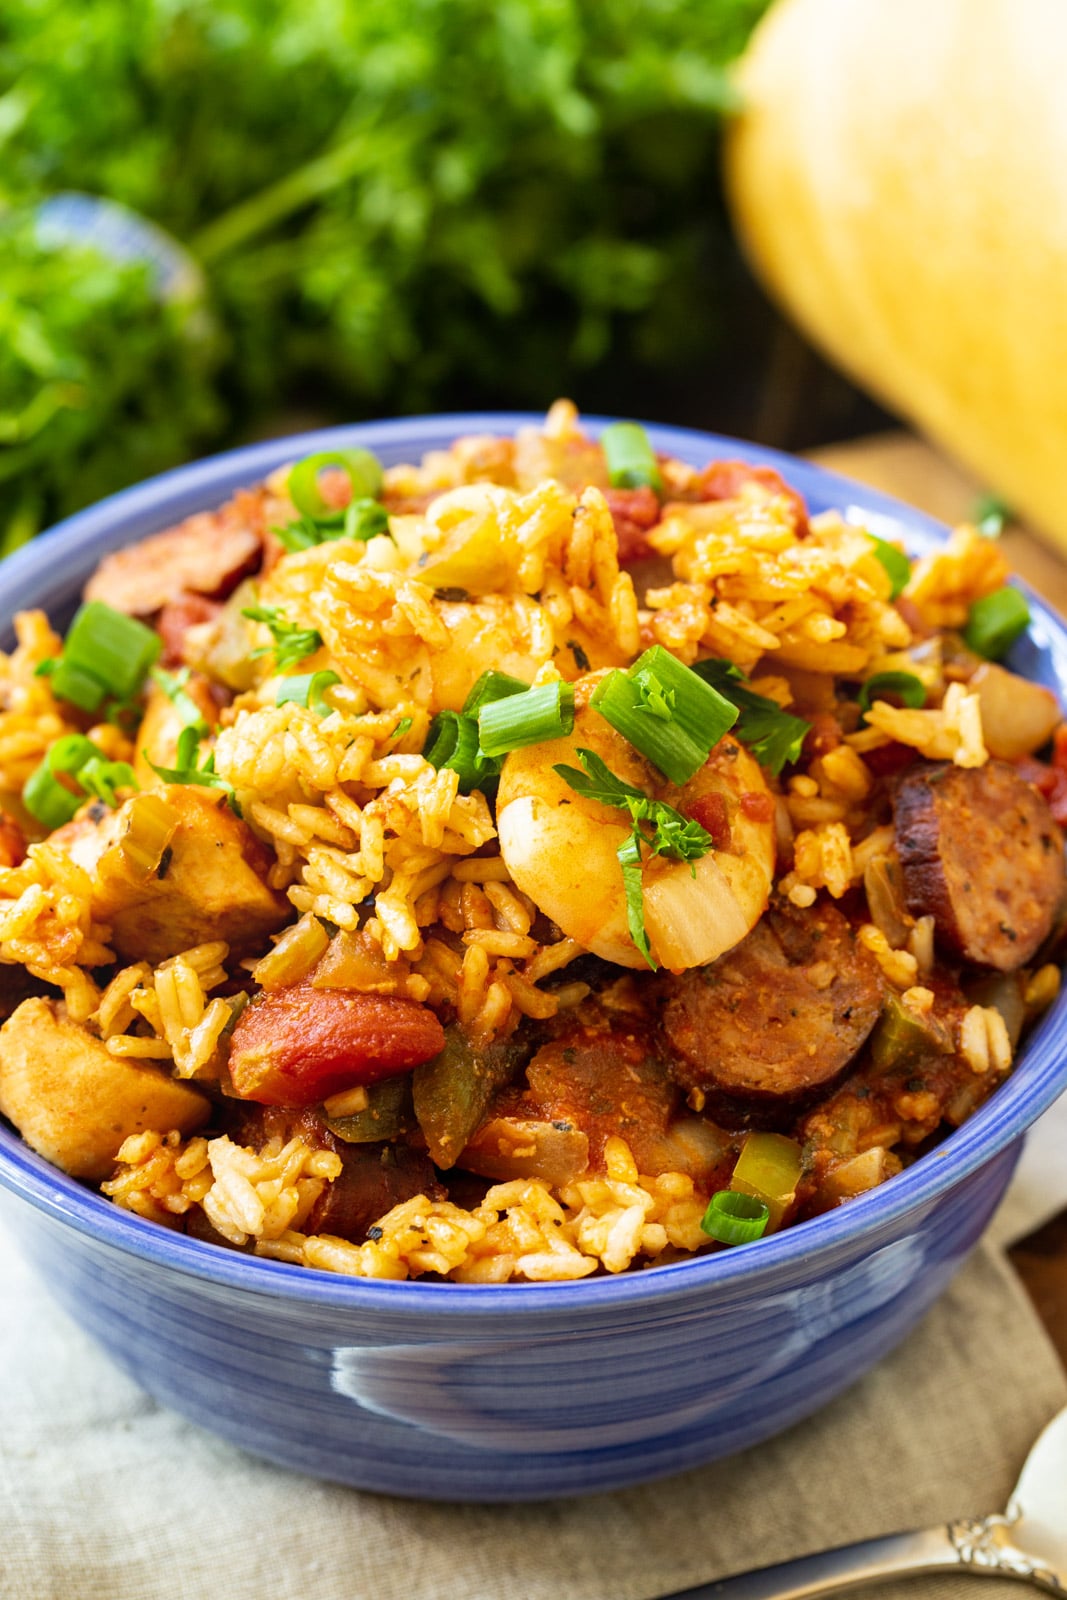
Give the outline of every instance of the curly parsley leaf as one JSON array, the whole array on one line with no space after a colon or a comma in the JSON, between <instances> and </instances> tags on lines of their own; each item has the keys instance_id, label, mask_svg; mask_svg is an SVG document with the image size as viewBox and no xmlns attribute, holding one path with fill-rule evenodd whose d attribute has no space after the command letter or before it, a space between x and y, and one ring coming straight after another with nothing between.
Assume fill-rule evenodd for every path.
<instances>
[{"instance_id":1,"label":"curly parsley leaf","mask_svg":"<svg viewBox=\"0 0 1067 1600\"><path fill-rule=\"evenodd\" d=\"M321 648L323 642L321 634L315 629L305 629L287 619L280 608L264 606L250 606L242 609L241 616L262 623L268 627L274 641L273 649L276 668L281 672L312 655ZM270 653L270 647L263 647L252 652L253 658Z\"/></svg>"},{"instance_id":2,"label":"curly parsley leaf","mask_svg":"<svg viewBox=\"0 0 1067 1600\"><path fill-rule=\"evenodd\" d=\"M748 687L743 675L733 663L718 657L694 663L692 670L739 708L740 715L733 729L734 734L748 748L759 763L777 776L785 765L799 760L804 740L811 726L808 722L785 711L772 699L758 694Z\"/></svg>"},{"instance_id":3,"label":"curly parsley leaf","mask_svg":"<svg viewBox=\"0 0 1067 1600\"><path fill-rule=\"evenodd\" d=\"M625 811L629 814L632 832L616 851L622 871L630 935L649 966L655 968L645 924L642 879L643 847L653 854L690 862L707 854L712 848L712 838L703 827L664 802L657 801L618 777L594 751L580 747L577 752L583 771L565 764L556 764L553 769L578 795ZM652 827L652 834L644 832L645 827Z\"/></svg>"}]
</instances>

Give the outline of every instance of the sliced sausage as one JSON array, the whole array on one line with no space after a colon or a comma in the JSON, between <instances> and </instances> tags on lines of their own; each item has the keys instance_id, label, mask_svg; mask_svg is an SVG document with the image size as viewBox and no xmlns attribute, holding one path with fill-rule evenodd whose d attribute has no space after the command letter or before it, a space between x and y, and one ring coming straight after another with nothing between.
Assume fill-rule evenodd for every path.
<instances>
[{"instance_id":1,"label":"sliced sausage","mask_svg":"<svg viewBox=\"0 0 1067 1600\"><path fill-rule=\"evenodd\" d=\"M574 1124L589 1137L592 1164L599 1166L606 1138L619 1136L633 1146L664 1133L680 1098L644 1029L601 1029L578 1026L549 1042L536 1053L526 1069L530 1100L540 1108L546 1120ZM634 1148L635 1159L642 1165L641 1154Z\"/></svg>"},{"instance_id":2,"label":"sliced sausage","mask_svg":"<svg viewBox=\"0 0 1067 1600\"><path fill-rule=\"evenodd\" d=\"M760 1121L765 1112L772 1120L792 1114L807 1097L833 1083L864 1044L881 1010L883 983L877 963L855 940L848 921L833 905L818 903L801 911L783 902L771 908L744 942L714 964L667 980L663 1028L673 1058L672 1075L684 1089L704 1095L709 1110L729 1123Z\"/></svg>"},{"instance_id":3,"label":"sliced sausage","mask_svg":"<svg viewBox=\"0 0 1067 1600\"><path fill-rule=\"evenodd\" d=\"M228 1100L223 1103L219 1125L236 1143L260 1149L273 1137L284 1143L297 1136L314 1149L329 1149L341 1157L343 1171L326 1186L301 1226L304 1233L326 1233L356 1242L363 1242L369 1228L392 1207L418 1194L427 1194L432 1199L445 1199L446 1190L437 1178L431 1160L424 1151L383 1142L354 1145L346 1143L330 1130L319 1108L307 1106L301 1109Z\"/></svg>"},{"instance_id":4,"label":"sliced sausage","mask_svg":"<svg viewBox=\"0 0 1067 1600\"><path fill-rule=\"evenodd\" d=\"M1029 960L1047 936L1065 888L1063 838L1044 798L1007 763L994 761L978 768L925 764L903 776L894 793L894 823L907 903L912 914L934 916L937 939L944 950L971 962L1010 972Z\"/></svg>"},{"instance_id":5,"label":"sliced sausage","mask_svg":"<svg viewBox=\"0 0 1067 1600\"><path fill-rule=\"evenodd\" d=\"M331 1234L354 1242L362 1242L373 1225L395 1206L417 1195L426 1195L433 1200L445 1199L447 1191L436 1177L432 1163L426 1153L403 1145L369 1144L341 1146L339 1150L343 1164L341 1174L328 1184L303 1223L303 1232Z\"/></svg>"},{"instance_id":6,"label":"sliced sausage","mask_svg":"<svg viewBox=\"0 0 1067 1600\"><path fill-rule=\"evenodd\" d=\"M243 1012L233 1032L229 1071L238 1096L269 1105L301 1106L317 1103L345 1088L368 1084L411 1069L437 1054L444 1046L444 1031L436 1016L426 1006L406 999L332 989L317 989L305 982L265 993Z\"/></svg>"},{"instance_id":7,"label":"sliced sausage","mask_svg":"<svg viewBox=\"0 0 1067 1600\"><path fill-rule=\"evenodd\" d=\"M180 524L106 556L86 586L84 599L103 601L117 610L138 616L151 616L184 591L207 596L225 596L245 577L258 569L262 558L262 534L249 520L238 519L227 506L218 512L196 514Z\"/></svg>"},{"instance_id":8,"label":"sliced sausage","mask_svg":"<svg viewBox=\"0 0 1067 1600\"><path fill-rule=\"evenodd\" d=\"M709 1190L717 1173L725 1184L731 1157L729 1141L712 1123L679 1114L681 1097L650 1029L637 1020L632 1027L605 1022L603 1026L572 1025L540 1049L527 1066L527 1090L516 1105L509 1103L509 1091L495 1108L497 1143L504 1131L502 1112L509 1112L515 1138L536 1126L555 1130L555 1140L543 1132L538 1142L547 1151L551 1146L562 1160L576 1159L584 1143L591 1170L604 1170L604 1147L609 1137L619 1137L628 1145L640 1171L651 1175L676 1170L690 1175L699 1186Z\"/></svg>"}]
</instances>

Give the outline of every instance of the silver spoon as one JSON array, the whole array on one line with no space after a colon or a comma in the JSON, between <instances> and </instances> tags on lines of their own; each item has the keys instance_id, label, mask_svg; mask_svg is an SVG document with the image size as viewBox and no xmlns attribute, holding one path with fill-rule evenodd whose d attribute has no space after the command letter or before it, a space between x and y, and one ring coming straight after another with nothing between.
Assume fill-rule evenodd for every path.
<instances>
[{"instance_id":1,"label":"silver spoon","mask_svg":"<svg viewBox=\"0 0 1067 1600\"><path fill-rule=\"evenodd\" d=\"M906 1532L859 1542L676 1592L659 1600L804 1600L883 1580L947 1570L1026 1581L1054 1595L1067 1596L1067 1407L1046 1426L1029 1453L1005 1514L961 1521L922 1531Z\"/></svg>"}]
</instances>

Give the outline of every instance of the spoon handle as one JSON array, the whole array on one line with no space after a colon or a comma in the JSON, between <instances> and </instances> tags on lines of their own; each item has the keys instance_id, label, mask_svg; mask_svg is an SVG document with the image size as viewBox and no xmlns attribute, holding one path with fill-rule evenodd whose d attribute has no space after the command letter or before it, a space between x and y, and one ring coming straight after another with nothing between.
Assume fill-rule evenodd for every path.
<instances>
[{"instance_id":1,"label":"spoon handle","mask_svg":"<svg viewBox=\"0 0 1067 1600\"><path fill-rule=\"evenodd\" d=\"M806 1600L889 1579L950 1569L995 1577L1010 1577L1034 1583L1050 1592L1063 1594L1055 1575L1004 1540L1005 1519L998 1517L982 1522L962 1522L927 1530L889 1535L836 1548L723 1579L665 1596L660 1600Z\"/></svg>"}]
</instances>

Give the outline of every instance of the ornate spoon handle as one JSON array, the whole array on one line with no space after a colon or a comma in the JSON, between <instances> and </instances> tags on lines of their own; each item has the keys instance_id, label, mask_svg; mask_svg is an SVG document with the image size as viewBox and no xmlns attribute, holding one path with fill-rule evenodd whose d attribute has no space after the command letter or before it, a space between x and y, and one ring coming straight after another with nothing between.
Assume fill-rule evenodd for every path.
<instances>
[{"instance_id":1,"label":"ornate spoon handle","mask_svg":"<svg viewBox=\"0 0 1067 1600\"><path fill-rule=\"evenodd\" d=\"M730 1577L668 1596L661 1600L806 1600L882 1580L948 1569L1031 1582L1048 1592L1063 1596L1067 1593L1057 1574L1005 1541L1009 1519L997 1516L977 1521L960 1522L924 1531L891 1535L838 1548Z\"/></svg>"}]
</instances>

